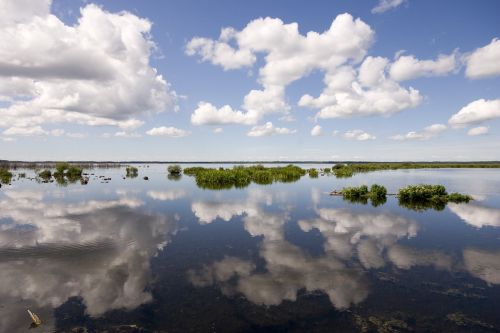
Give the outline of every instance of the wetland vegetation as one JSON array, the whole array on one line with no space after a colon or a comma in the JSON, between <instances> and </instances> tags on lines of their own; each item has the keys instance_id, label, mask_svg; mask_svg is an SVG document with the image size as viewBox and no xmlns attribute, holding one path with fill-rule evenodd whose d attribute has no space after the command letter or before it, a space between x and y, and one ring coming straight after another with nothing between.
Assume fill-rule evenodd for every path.
<instances>
[{"instance_id":1,"label":"wetland vegetation","mask_svg":"<svg viewBox=\"0 0 500 333\"><path fill-rule=\"evenodd\" d=\"M190 176L194 176L197 185L202 188L209 189L229 189L234 187L239 188L245 187L253 183L265 185L275 182L293 182L298 180L307 172L298 166L288 165L284 167L265 167L262 165L255 165L253 166L235 166L232 168L221 168L217 169L213 168L193 167L184 169L184 174Z\"/></svg>"},{"instance_id":2,"label":"wetland vegetation","mask_svg":"<svg viewBox=\"0 0 500 333\"><path fill-rule=\"evenodd\" d=\"M370 200L372 205L375 207L385 203L387 201L386 197L387 191L385 187L377 184L373 184L368 190L368 186L364 185L357 187L347 187L343 188L341 192L344 200L354 203L359 203L366 204Z\"/></svg>"},{"instance_id":3,"label":"wetland vegetation","mask_svg":"<svg viewBox=\"0 0 500 333\"><path fill-rule=\"evenodd\" d=\"M138 175L138 168L132 166L128 166L127 168L126 166L126 177L129 178L136 178Z\"/></svg>"},{"instance_id":4,"label":"wetland vegetation","mask_svg":"<svg viewBox=\"0 0 500 333\"><path fill-rule=\"evenodd\" d=\"M167 169L169 175L181 175L182 171L182 169L180 165L176 164L174 165L169 165Z\"/></svg>"},{"instance_id":5,"label":"wetland vegetation","mask_svg":"<svg viewBox=\"0 0 500 333\"><path fill-rule=\"evenodd\" d=\"M332 171L337 178L344 178L351 177L357 173L363 173L384 170L415 169L424 169L453 168L500 168L500 163L494 162L468 162L458 163L436 162L432 163L426 162L382 162L378 163L338 163L333 166Z\"/></svg>"},{"instance_id":6,"label":"wetland vegetation","mask_svg":"<svg viewBox=\"0 0 500 333\"><path fill-rule=\"evenodd\" d=\"M458 193L452 193L448 194L446 188L442 185L418 184L420 185L410 185L400 189L398 192L398 199L400 205L409 209L420 211L427 209L443 210L448 202L455 203L467 203L473 198L469 195Z\"/></svg>"},{"instance_id":7,"label":"wetland vegetation","mask_svg":"<svg viewBox=\"0 0 500 333\"><path fill-rule=\"evenodd\" d=\"M13 175L8 169L4 168L0 168L0 183L7 184L9 184L10 183L13 176Z\"/></svg>"}]
</instances>

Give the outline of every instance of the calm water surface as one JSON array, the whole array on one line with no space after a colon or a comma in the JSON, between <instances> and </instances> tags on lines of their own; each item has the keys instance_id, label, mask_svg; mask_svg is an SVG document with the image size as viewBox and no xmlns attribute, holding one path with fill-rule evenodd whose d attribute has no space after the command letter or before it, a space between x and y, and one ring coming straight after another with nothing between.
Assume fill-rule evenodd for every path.
<instances>
[{"instance_id":1,"label":"calm water surface","mask_svg":"<svg viewBox=\"0 0 500 333\"><path fill-rule=\"evenodd\" d=\"M306 176L294 183L250 186L246 188L216 191L198 189L193 178L185 176L178 180L167 179L166 165L140 165L138 179L123 179L125 169L94 169L88 185L72 184L65 186L38 183L29 179L19 179L0 189L0 332L359 332L500 332L500 170L456 169L382 171L341 179L327 176L311 179ZM414 211L398 206L397 199L391 196L382 206L353 204L328 195L329 191L349 186L375 183L385 185L392 194L402 186L421 183L444 184L448 190L469 193L476 199L468 204L450 204L443 210ZM27 307L38 314L44 323L39 328L30 329ZM107 184L97 176L112 177Z\"/></svg>"}]
</instances>

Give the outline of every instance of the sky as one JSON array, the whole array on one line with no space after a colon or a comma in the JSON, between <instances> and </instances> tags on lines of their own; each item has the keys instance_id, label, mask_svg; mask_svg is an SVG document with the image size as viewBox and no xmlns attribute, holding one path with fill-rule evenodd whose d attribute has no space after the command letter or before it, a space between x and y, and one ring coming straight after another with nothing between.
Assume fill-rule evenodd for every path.
<instances>
[{"instance_id":1,"label":"sky","mask_svg":"<svg viewBox=\"0 0 500 333\"><path fill-rule=\"evenodd\" d=\"M467 1L394 0L322 1L273 0L233 1L200 1L188 0L166 1L112 0L108 1L42 0L0 0L0 160L192 161L283 160L331 161L336 160L403 161L500 160L500 2L495 0Z\"/></svg>"}]
</instances>

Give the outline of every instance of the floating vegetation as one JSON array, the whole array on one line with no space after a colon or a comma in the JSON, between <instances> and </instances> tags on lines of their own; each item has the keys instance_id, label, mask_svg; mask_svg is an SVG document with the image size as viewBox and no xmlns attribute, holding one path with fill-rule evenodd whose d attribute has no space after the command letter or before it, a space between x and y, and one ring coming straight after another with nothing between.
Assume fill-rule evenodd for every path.
<instances>
[{"instance_id":1,"label":"floating vegetation","mask_svg":"<svg viewBox=\"0 0 500 333\"><path fill-rule=\"evenodd\" d=\"M9 170L4 168L0 168L0 183L6 184L10 184L10 183L12 179L13 175Z\"/></svg>"},{"instance_id":2,"label":"floating vegetation","mask_svg":"<svg viewBox=\"0 0 500 333\"><path fill-rule=\"evenodd\" d=\"M480 163L476 162L464 163L448 163L444 162L438 163L429 163L423 162L419 163L397 162L387 163L359 163L337 164L331 169L337 178L343 178L352 177L355 173L370 172L384 170L411 169L436 168L500 168L500 163Z\"/></svg>"},{"instance_id":3,"label":"floating vegetation","mask_svg":"<svg viewBox=\"0 0 500 333\"><path fill-rule=\"evenodd\" d=\"M353 203L358 203L367 204L369 199L370 199L372 206L375 207L385 203L387 199L386 200L387 191L385 187L377 184L373 184L370 189L365 185L357 187L349 187L343 188L341 192L336 192L332 194L341 194L344 200L349 201Z\"/></svg>"},{"instance_id":4,"label":"floating vegetation","mask_svg":"<svg viewBox=\"0 0 500 333\"><path fill-rule=\"evenodd\" d=\"M420 184L418 185L410 185L399 190L398 194L399 204L402 206L413 210L420 211L428 209L443 210L448 202L459 203L468 203L472 198L471 196L458 193L454 193L448 194L445 187L442 185L436 185Z\"/></svg>"},{"instance_id":5,"label":"floating vegetation","mask_svg":"<svg viewBox=\"0 0 500 333\"><path fill-rule=\"evenodd\" d=\"M180 175L182 173L182 169L181 166L177 165L169 165L167 169L169 175Z\"/></svg>"},{"instance_id":6,"label":"floating vegetation","mask_svg":"<svg viewBox=\"0 0 500 333\"><path fill-rule=\"evenodd\" d=\"M293 182L298 180L307 172L301 168L293 165L288 165L284 167L265 167L261 165L256 165L252 166L235 166L230 169L219 168L219 169L212 168L194 167L184 169L184 174L190 176L194 176L198 187L209 189L229 189L233 187L242 188L247 186L253 182L259 184L271 184L274 182Z\"/></svg>"},{"instance_id":7,"label":"floating vegetation","mask_svg":"<svg viewBox=\"0 0 500 333\"><path fill-rule=\"evenodd\" d=\"M126 166L126 177L129 178L136 178L138 175L138 168L132 166L128 166L127 168Z\"/></svg>"}]
</instances>

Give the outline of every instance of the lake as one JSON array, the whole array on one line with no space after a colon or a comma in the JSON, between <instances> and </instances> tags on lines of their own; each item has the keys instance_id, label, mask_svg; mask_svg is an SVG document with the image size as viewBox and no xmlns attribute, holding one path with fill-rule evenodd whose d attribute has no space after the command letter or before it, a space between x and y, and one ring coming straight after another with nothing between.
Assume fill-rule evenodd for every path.
<instances>
[{"instance_id":1,"label":"lake","mask_svg":"<svg viewBox=\"0 0 500 333\"><path fill-rule=\"evenodd\" d=\"M316 179L305 176L295 183L253 184L243 189L205 190L197 187L193 177L167 178L166 164L141 165L138 178L124 178L125 169L92 169L88 185L41 183L29 179L35 173L26 169L27 179L18 179L0 189L0 332L372 332L500 332L500 171L496 169L433 169L382 171L356 175L346 180L324 175ZM406 185L424 183L445 185L448 191L471 194L475 199L467 204L448 204L444 210L413 210L398 206L398 198L388 197L386 203L378 206L351 203L327 194L333 189L375 183L385 185L391 194ZM43 325L30 330L28 307L41 318Z\"/></svg>"}]
</instances>

